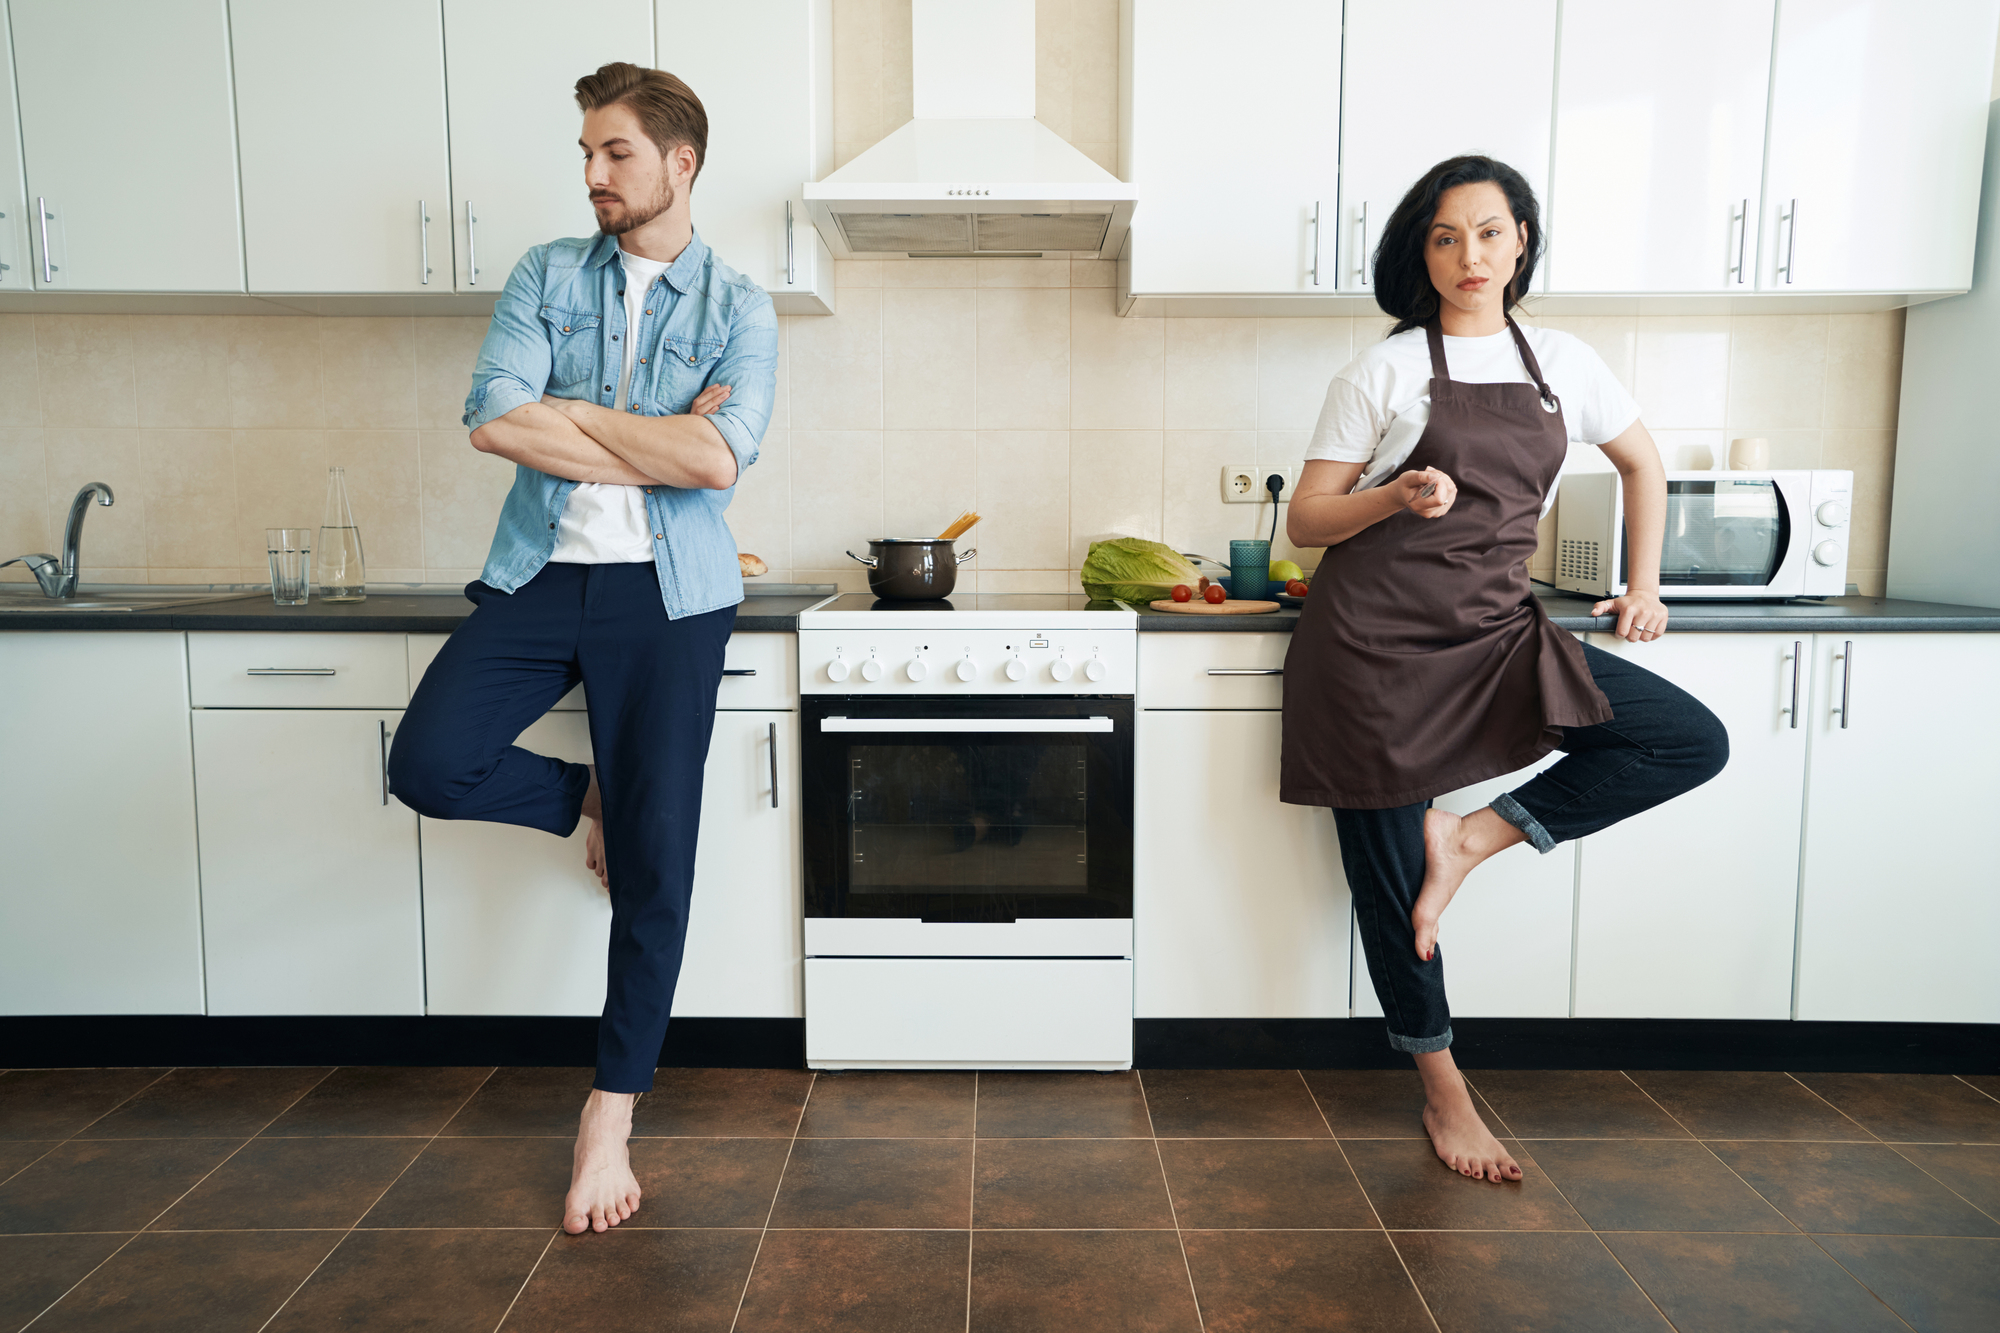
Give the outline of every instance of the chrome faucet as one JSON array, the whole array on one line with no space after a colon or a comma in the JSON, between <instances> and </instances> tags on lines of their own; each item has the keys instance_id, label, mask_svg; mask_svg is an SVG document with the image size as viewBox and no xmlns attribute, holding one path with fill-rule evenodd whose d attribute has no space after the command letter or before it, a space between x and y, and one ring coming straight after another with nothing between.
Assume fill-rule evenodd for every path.
<instances>
[{"instance_id":1,"label":"chrome faucet","mask_svg":"<svg viewBox=\"0 0 2000 1333\"><path fill-rule=\"evenodd\" d=\"M44 595L50 598L68 598L75 595L80 577L80 542L83 523L92 498L102 507L114 504L114 494L108 484L93 481L85 484L73 498L64 531L61 559L46 553L31 554L0 562L0 567L18 562L26 564L33 572Z\"/></svg>"}]
</instances>

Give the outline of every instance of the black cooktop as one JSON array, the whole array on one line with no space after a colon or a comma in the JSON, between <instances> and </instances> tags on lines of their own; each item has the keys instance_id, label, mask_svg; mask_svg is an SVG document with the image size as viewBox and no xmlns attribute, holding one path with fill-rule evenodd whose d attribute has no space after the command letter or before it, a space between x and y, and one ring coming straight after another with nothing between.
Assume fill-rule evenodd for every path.
<instances>
[{"instance_id":1,"label":"black cooktop","mask_svg":"<svg viewBox=\"0 0 2000 1333\"><path fill-rule=\"evenodd\" d=\"M1124 609L1114 602L1093 600L1078 594L960 594L944 599L921 601L881 599L867 593L849 593L841 596L819 608L819 612L939 611L983 612L1006 611L1116 611Z\"/></svg>"}]
</instances>

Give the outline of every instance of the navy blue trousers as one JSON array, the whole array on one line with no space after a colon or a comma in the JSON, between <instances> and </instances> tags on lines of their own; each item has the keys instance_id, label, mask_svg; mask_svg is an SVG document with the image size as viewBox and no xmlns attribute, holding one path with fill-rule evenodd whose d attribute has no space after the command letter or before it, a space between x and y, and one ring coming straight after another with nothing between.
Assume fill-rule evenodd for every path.
<instances>
[{"instance_id":1,"label":"navy blue trousers","mask_svg":"<svg viewBox=\"0 0 2000 1333\"><path fill-rule=\"evenodd\" d=\"M587 688L589 726L604 812L605 853L612 908L606 1000L599 1027L595 1088L624 1094L650 1091L682 961L695 863L704 771L733 607L672 621L665 612L653 563L596 565L550 564L511 595L475 581L466 591L476 607L426 671L394 740L389 766L391 789L407 806L430 818L486 820L529 827L566 837L575 831L590 778L587 767L531 753L513 742L579 681Z\"/></svg>"}]
</instances>

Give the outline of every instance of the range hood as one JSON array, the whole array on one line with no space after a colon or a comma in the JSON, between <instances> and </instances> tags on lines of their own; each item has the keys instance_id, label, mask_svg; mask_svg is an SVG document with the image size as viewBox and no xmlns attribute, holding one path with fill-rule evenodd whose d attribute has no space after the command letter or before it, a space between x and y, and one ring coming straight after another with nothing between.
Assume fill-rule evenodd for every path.
<instances>
[{"instance_id":1,"label":"range hood","mask_svg":"<svg viewBox=\"0 0 2000 1333\"><path fill-rule=\"evenodd\" d=\"M822 238L835 256L847 259L970 257L1116 258L1124 244L1137 193L1034 119L1034 0L912 0L913 119L823 180L804 184L803 197Z\"/></svg>"}]
</instances>

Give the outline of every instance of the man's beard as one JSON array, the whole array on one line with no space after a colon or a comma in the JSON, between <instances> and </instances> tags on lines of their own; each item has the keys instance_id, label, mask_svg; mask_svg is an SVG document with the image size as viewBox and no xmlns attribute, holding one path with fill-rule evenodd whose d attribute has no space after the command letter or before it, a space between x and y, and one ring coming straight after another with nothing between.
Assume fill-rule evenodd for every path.
<instances>
[{"instance_id":1,"label":"man's beard","mask_svg":"<svg viewBox=\"0 0 2000 1333\"><path fill-rule=\"evenodd\" d=\"M649 206L638 209L631 208L620 201L615 204L608 217L603 217L600 224L604 234L620 236L636 230L651 222L673 206L677 197L670 183L663 180Z\"/></svg>"}]
</instances>

